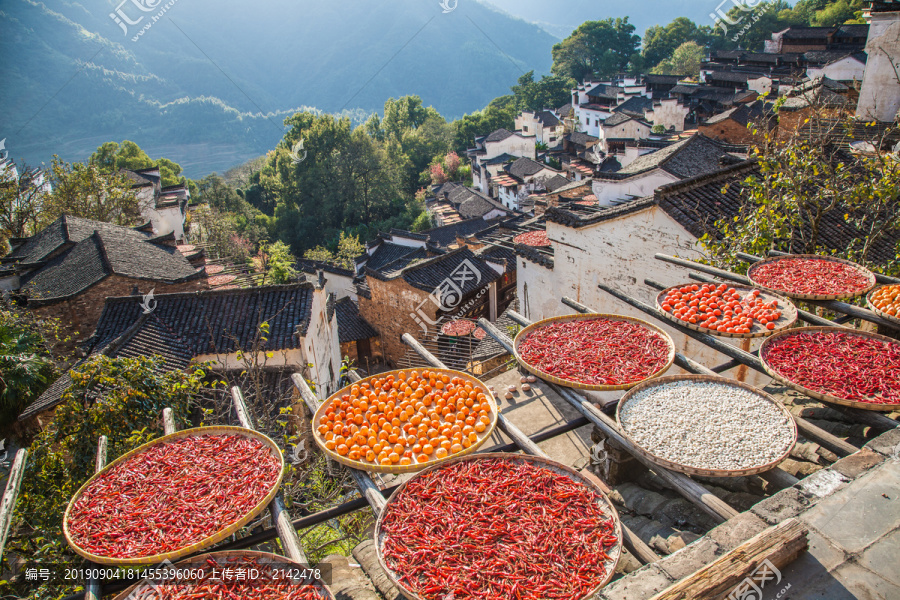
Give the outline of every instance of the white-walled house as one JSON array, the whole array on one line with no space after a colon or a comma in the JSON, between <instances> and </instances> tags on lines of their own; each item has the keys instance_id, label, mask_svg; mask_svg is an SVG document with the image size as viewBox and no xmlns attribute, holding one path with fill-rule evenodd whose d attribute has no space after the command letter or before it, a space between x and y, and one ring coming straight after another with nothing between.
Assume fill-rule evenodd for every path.
<instances>
[{"instance_id":1,"label":"white-walled house","mask_svg":"<svg viewBox=\"0 0 900 600\"><path fill-rule=\"evenodd\" d=\"M666 98L654 101L652 109L645 111L645 119L653 123L654 126L660 125L664 127L668 130L673 130L676 132L682 132L685 128L685 119L692 112L690 108L681 104L677 98Z\"/></svg>"},{"instance_id":2,"label":"white-walled house","mask_svg":"<svg viewBox=\"0 0 900 600\"><path fill-rule=\"evenodd\" d=\"M186 187L181 185L162 187L160 171L158 166L146 169L132 170L123 169L122 173L132 182L132 188L138 200L142 216L146 221L151 223L154 234L159 236L173 234L176 240L181 241L185 239L184 223L186 219L187 209L190 199L190 193Z\"/></svg>"},{"instance_id":3,"label":"white-walled house","mask_svg":"<svg viewBox=\"0 0 900 600\"><path fill-rule=\"evenodd\" d=\"M512 211L522 210L522 201L535 192L542 192L547 191L547 183L557 177L562 177L562 172L528 158L521 158L505 166L503 172L493 179L492 184L496 192L495 197L506 207Z\"/></svg>"},{"instance_id":4,"label":"white-walled house","mask_svg":"<svg viewBox=\"0 0 900 600\"><path fill-rule=\"evenodd\" d=\"M516 130L525 135L534 135L537 143L552 147L556 146L560 141L564 131L564 125L553 111L546 110L541 111L524 111L517 116L514 123Z\"/></svg>"},{"instance_id":5,"label":"white-walled house","mask_svg":"<svg viewBox=\"0 0 900 600\"><path fill-rule=\"evenodd\" d=\"M473 177L473 186L484 194L489 194L490 186L490 178L497 173L502 164L499 160L503 161L507 156L518 158L524 157L536 159L536 139L534 135L528 135L503 129L499 129L486 136L475 139L475 148L468 150L467 153L471 161Z\"/></svg>"},{"instance_id":6,"label":"white-walled house","mask_svg":"<svg viewBox=\"0 0 900 600\"><path fill-rule=\"evenodd\" d=\"M667 184L718 170L724 162L736 162L738 159L729 155L719 143L701 134L696 134L688 138L665 148L640 156L615 173L603 173L594 176L593 190L598 199L600 206L612 206L638 198L652 195L657 188Z\"/></svg>"},{"instance_id":7,"label":"white-walled house","mask_svg":"<svg viewBox=\"0 0 900 600\"><path fill-rule=\"evenodd\" d=\"M863 52L857 52L832 61L822 66L813 67L813 66L808 67L806 73L810 79L814 79L820 76L826 77L832 80L847 84L858 82L862 82L865 74L867 59L867 55Z\"/></svg>"}]
</instances>

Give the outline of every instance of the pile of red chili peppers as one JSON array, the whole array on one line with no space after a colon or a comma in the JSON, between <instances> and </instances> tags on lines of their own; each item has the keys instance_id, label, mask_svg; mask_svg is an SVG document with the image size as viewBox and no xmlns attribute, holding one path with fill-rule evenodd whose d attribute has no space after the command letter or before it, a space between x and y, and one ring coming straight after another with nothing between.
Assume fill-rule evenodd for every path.
<instances>
[{"instance_id":1,"label":"pile of red chili peppers","mask_svg":"<svg viewBox=\"0 0 900 600\"><path fill-rule=\"evenodd\" d=\"M668 341L660 334L635 322L602 318L553 322L530 333L517 348L521 358L533 367L561 379L589 385L629 385L646 379L663 368L667 364L670 350Z\"/></svg>"},{"instance_id":2,"label":"pile of red chili peppers","mask_svg":"<svg viewBox=\"0 0 900 600\"><path fill-rule=\"evenodd\" d=\"M790 334L779 338L765 348L763 358L769 366L784 378L810 390L844 399L874 404L891 404L900 403L900 342L886 342L850 333L819 331Z\"/></svg>"},{"instance_id":3,"label":"pile of red chili peppers","mask_svg":"<svg viewBox=\"0 0 900 600\"><path fill-rule=\"evenodd\" d=\"M72 541L81 548L98 556L121 558L138 558L174 551L200 541L237 522L262 501L276 483L280 473L280 462L268 447L258 440L236 435L198 435L155 445L119 464L93 481L75 502L69 515L68 526Z\"/></svg>"},{"instance_id":4,"label":"pile of red chili peppers","mask_svg":"<svg viewBox=\"0 0 900 600\"><path fill-rule=\"evenodd\" d=\"M752 268L752 278L754 282L767 288L788 294L809 295L840 295L857 293L867 289L871 283L868 277L852 266L829 260L805 258L784 258Z\"/></svg>"},{"instance_id":5,"label":"pile of red chili peppers","mask_svg":"<svg viewBox=\"0 0 900 600\"><path fill-rule=\"evenodd\" d=\"M388 504L383 517L383 557L401 583L427 600L443 600L449 596L459 600L576 600L586 595L606 579L610 551L618 544L613 518L605 510L601 495L567 477L536 465L517 461L489 458L454 463L416 477Z\"/></svg>"},{"instance_id":6,"label":"pile of red chili peppers","mask_svg":"<svg viewBox=\"0 0 900 600\"><path fill-rule=\"evenodd\" d=\"M442 326L441 331L444 335L455 336L463 336L468 335L474 331L477 325L472 321L467 319L456 319L448 322Z\"/></svg>"},{"instance_id":7,"label":"pile of red chili peppers","mask_svg":"<svg viewBox=\"0 0 900 600\"><path fill-rule=\"evenodd\" d=\"M177 583L162 583L158 585L143 584L129 597L135 600L220 600L224 598L248 600L321 600L327 596L312 585L304 585L289 578L289 566L262 564L256 557L238 557L223 563L210 558L200 566L207 577L201 580ZM223 574L225 569L231 569L227 576ZM251 578L251 572L256 576Z\"/></svg>"},{"instance_id":8,"label":"pile of red chili peppers","mask_svg":"<svg viewBox=\"0 0 900 600\"><path fill-rule=\"evenodd\" d=\"M552 245L545 230L534 231L521 234L513 238L513 243L535 247L544 247Z\"/></svg>"}]
</instances>

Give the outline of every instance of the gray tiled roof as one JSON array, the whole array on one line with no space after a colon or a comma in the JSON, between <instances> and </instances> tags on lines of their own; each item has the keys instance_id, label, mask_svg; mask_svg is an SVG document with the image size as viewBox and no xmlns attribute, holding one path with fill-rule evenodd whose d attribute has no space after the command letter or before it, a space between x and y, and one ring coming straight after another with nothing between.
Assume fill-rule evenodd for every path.
<instances>
[{"instance_id":1,"label":"gray tiled roof","mask_svg":"<svg viewBox=\"0 0 900 600\"><path fill-rule=\"evenodd\" d=\"M300 348L300 336L305 336L311 315L313 287L306 283L291 285L156 295L157 306L151 316L169 331L174 332L194 356L213 353L228 353L251 348L259 325L264 321L269 323L268 339L263 349L271 351ZM90 349L101 348L122 334L142 317L141 296L118 298L108 298L94 334L88 342Z\"/></svg>"},{"instance_id":2,"label":"gray tiled roof","mask_svg":"<svg viewBox=\"0 0 900 600\"><path fill-rule=\"evenodd\" d=\"M493 132L483 139L485 143L496 142L502 141L516 134L506 129L502 128Z\"/></svg>"},{"instance_id":3,"label":"gray tiled roof","mask_svg":"<svg viewBox=\"0 0 900 600\"><path fill-rule=\"evenodd\" d=\"M455 243L457 235L465 237L477 234L490 228L493 226L491 222L486 221L479 217L466 220L448 225L431 229L423 233L429 234L429 242L443 248L446 248Z\"/></svg>"},{"instance_id":4,"label":"gray tiled roof","mask_svg":"<svg viewBox=\"0 0 900 600\"><path fill-rule=\"evenodd\" d=\"M347 297L340 300L336 305L336 309L339 339L340 344L377 337L378 333L359 313L359 306L351 298Z\"/></svg>"},{"instance_id":5,"label":"gray tiled roof","mask_svg":"<svg viewBox=\"0 0 900 600\"><path fill-rule=\"evenodd\" d=\"M467 248L463 248L404 269L401 277L412 286L429 293L433 292L442 284L460 267L467 261L478 271L478 276L468 278L461 289L464 296L476 291L501 277L497 272L486 264L483 260L479 259Z\"/></svg>"},{"instance_id":6,"label":"gray tiled roof","mask_svg":"<svg viewBox=\"0 0 900 600\"><path fill-rule=\"evenodd\" d=\"M134 229L103 222L64 215L30 238L7 257L4 257L3 262L35 263L45 259L52 254L68 244L75 244L91 236L95 231L117 233L127 236L140 241L146 241L151 235Z\"/></svg>"},{"instance_id":7,"label":"gray tiled roof","mask_svg":"<svg viewBox=\"0 0 900 600\"><path fill-rule=\"evenodd\" d=\"M552 193L565 186L570 184L569 180L565 177L561 175L555 175L548 180L545 184L547 191Z\"/></svg>"},{"instance_id":8,"label":"gray tiled roof","mask_svg":"<svg viewBox=\"0 0 900 600\"><path fill-rule=\"evenodd\" d=\"M505 169L507 173L519 179L523 179L527 177L535 174L545 169L550 169L549 166L539 163L527 157L523 157L516 160L508 166Z\"/></svg>"},{"instance_id":9,"label":"gray tiled roof","mask_svg":"<svg viewBox=\"0 0 900 600\"><path fill-rule=\"evenodd\" d=\"M690 138L640 157L616 173L618 179L624 178L645 173L654 169L659 168L680 178L687 178L718 170L720 166L720 159L728 155L719 143L701 134L695 134Z\"/></svg>"},{"instance_id":10,"label":"gray tiled roof","mask_svg":"<svg viewBox=\"0 0 900 600\"><path fill-rule=\"evenodd\" d=\"M574 132L568 135L564 138L574 144L587 147L599 141L599 138L582 132Z\"/></svg>"},{"instance_id":11,"label":"gray tiled roof","mask_svg":"<svg viewBox=\"0 0 900 600\"><path fill-rule=\"evenodd\" d=\"M383 240L381 244L369 258L366 267L375 270L379 270L416 250L415 248L396 244Z\"/></svg>"},{"instance_id":12,"label":"gray tiled roof","mask_svg":"<svg viewBox=\"0 0 900 600\"><path fill-rule=\"evenodd\" d=\"M174 283L202 277L204 270L193 267L184 256L174 248L156 245L135 237L130 233L108 230L97 232L61 253L44 265L24 276L20 292L29 298L29 303L37 304L55 301L78 294L111 274L134 278Z\"/></svg>"},{"instance_id":13,"label":"gray tiled roof","mask_svg":"<svg viewBox=\"0 0 900 600\"><path fill-rule=\"evenodd\" d=\"M644 118L644 111L652 109L653 105L653 100L642 96L633 96L612 110L615 113L624 113L639 118Z\"/></svg>"}]
</instances>

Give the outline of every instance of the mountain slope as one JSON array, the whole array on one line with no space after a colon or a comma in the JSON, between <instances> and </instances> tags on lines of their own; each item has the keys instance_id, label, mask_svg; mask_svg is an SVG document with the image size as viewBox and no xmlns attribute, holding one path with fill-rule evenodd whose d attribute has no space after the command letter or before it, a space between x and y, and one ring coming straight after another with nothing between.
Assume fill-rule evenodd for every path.
<instances>
[{"instance_id":1,"label":"mountain slope","mask_svg":"<svg viewBox=\"0 0 900 600\"><path fill-rule=\"evenodd\" d=\"M461 2L454 11L444 14L438 1L398 0L386 4L361 0L327 3L304 0L272 0L254 5L234 0L175 1L135 42L131 38L166 5L159 0L132 0L128 2L77 3L64 0L6 0L0 7L0 52L4 57L0 95L0 132L13 156L38 164L56 153L69 160L82 160L102 141L132 139L153 156L164 155L181 163L190 177L226 168L271 149L283 135L282 119L302 106L314 106L329 113L356 109L356 117L381 109L386 98L416 93L450 119L481 108L495 97L506 93L524 71L549 72L552 37L538 27L476 2ZM141 23L128 26L127 36L108 15L118 8L132 21L143 15ZM135 6L154 7L145 13Z\"/></svg>"}]
</instances>

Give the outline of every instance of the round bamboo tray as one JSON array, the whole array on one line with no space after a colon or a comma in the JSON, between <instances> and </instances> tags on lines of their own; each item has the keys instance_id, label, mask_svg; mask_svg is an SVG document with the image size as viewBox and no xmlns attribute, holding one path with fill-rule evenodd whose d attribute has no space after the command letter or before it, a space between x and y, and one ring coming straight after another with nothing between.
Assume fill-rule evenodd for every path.
<instances>
[{"instance_id":1,"label":"round bamboo tray","mask_svg":"<svg viewBox=\"0 0 900 600\"><path fill-rule=\"evenodd\" d=\"M668 469L690 475L713 477L734 477L747 476L761 473L771 470L787 458L796 443L798 435L796 424L790 412L781 404L768 394L750 385L727 378L702 375L684 375L680 376L668 376L646 382L634 388L624 395L618 404L616 412L616 419L620 429L625 437L630 440L639 453L653 463ZM681 381L706 382L729 386L746 390L771 403L781 411L787 418L791 426L793 433L791 442L779 458L768 463L748 468L727 470L695 467L673 461L656 455L640 446L628 433L621 420L621 409L640 392L651 388L664 386Z\"/></svg>"},{"instance_id":2,"label":"round bamboo tray","mask_svg":"<svg viewBox=\"0 0 900 600\"><path fill-rule=\"evenodd\" d=\"M448 369L426 368L426 370L464 379L485 394L491 407L490 416L491 422L483 433L478 434L478 441L468 448L441 459L433 458L424 463L415 463L408 465L395 465L389 466L353 460L327 449L324 440L317 431L325 412L329 406L343 395L349 393L350 387L379 378L384 378L391 374L395 375L402 370L389 371L365 378L334 393L320 406L313 417L312 428L315 442L328 457L340 463L355 469L372 472L398 474L418 472L427 467L471 454L483 445L492 434L497 425L499 411L494 397L486 385L474 377L465 373ZM415 369L401 369L408 372Z\"/></svg>"},{"instance_id":3,"label":"round bamboo tray","mask_svg":"<svg viewBox=\"0 0 900 600\"><path fill-rule=\"evenodd\" d=\"M410 482L435 469L459 462L489 459L500 459L521 463L531 463L567 477L597 493L603 499L603 508L610 516L614 525L617 542L608 552L609 558L604 565L606 576L602 582L579 600L585 600L597 594L613 577L622 553L622 529L619 516L611 501L597 485L580 473L565 465L541 457L503 453L486 453L473 456L460 458L429 467L400 485L388 499L385 508L377 520L374 535L377 557L380 565L390 580L405 597L411 600L426 600L399 581L401 577L387 565L383 553L383 547L386 534L383 530L383 519L390 506L406 488Z\"/></svg>"},{"instance_id":4,"label":"round bamboo tray","mask_svg":"<svg viewBox=\"0 0 900 600\"><path fill-rule=\"evenodd\" d=\"M183 430L147 443L123 455L108 465L81 486L70 501L64 515L63 530L66 541L75 552L88 560L98 564L124 566L136 566L161 563L165 561L172 561L198 552L225 539L235 533L263 511L275 497L280 487L284 470L284 457L279 447L268 437L260 433L240 427L215 426ZM107 557L96 555L79 547L71 538L69 530L69 516L75 502L93 481L118 465L154 446L180 439L204 435L236 435L258 440L271 449L273 454L279 461L281 466L278 478L267 495L251 510L235 523L200 541L176 550L149 556L130 558Z\"/></svg>"},{"instance_id":5,"label":"round bamboo tray","mask_svg":"<svg viewBox=\"0 0 900 600\"><path fill-rule=\"evenodd\" d=\"M895 344L900 343L896 340L888 337L872 333L840 327L818 327L810 327L798 328L782 332L765 340L759 350L759 357L767 373L781 383L809 397L838 405L866 410L882 412L891 412L900 408L900 403L892 404L876 404L845 399L832 395L811 390L784 377L768 364L765 357L768 347L783 336L820 331L849 334Z\"/></svg>"},{"instance_id":6,"label":"round bamboo tray","mask_svg":"<svg viewBox=\"0 0 900 600\"><path fill-rule=\"evenodd\" d=\"M521 330L514 340L513 345L516 359L524 369L539 378L558 385L574 389L580 389L588 391L616 391L627 390L645 381L658 377L667 371L674 363L675 353L675 344L671 337L662 329L644 320L624 315L590 313L592 314L569 315L554 317L539 321ZM590 320L603 319L632 322L640 325L662 336L668 345L669 351L666 364L660 369L642 381L621 385L592 385L559 378L543 371L524 360L519 353L519 346L530 333L552 323L559 322Z\"/></svg>"},{"instance_id":7,"label":"round bamboo tray","mask_svg":"<svg viewBox=\"0 0 900 600\"><path fill-rule=\"evenodd\" d=\"M864 295L876 285L875 274L859 264L843 259L832 257L807 254L799 255L779 256L766 259L753 264L748 271L748 277L754 285L762 290L776 294L782 294L794 299L820 301L845 300ZM870 282L868 286L857 291L849 293L822 295L792 293L788 291L773 289L762 284L753 277L760 266L785 260L798 258L805 259L814 259L835 262L854 268L860 273L868 278Z\"/></svg>"},{"instance_id":8,"label":"round bamboo tray","mask_svg":"<svg viewBox=\"0 0 900 600\"><path fill-rule=\"evenodd\" d=\"M269 553L245 550L224 551L205 554L184 560L174 565L159 568L180 569L192 568L193 564L200 568L209 569L208 560L214 560L218 563L228 562L241 563L235 566L244 566L244 558L251 558L260 561L270 561L278 568L294 567L300 569L306 567L285 557ZM153 588L154 582L146 579L133 585L112 599L115 600L131 600L135 597L145 598L142 596L131 596L144 590L140 589L147 587ZM322 600L335 600L335 596L327 586L317 581L312 584L316 588Z\"/></svg>"},{"instance_id":9,"label":"round bamboo tray","mask_svg":"<svg viewBox=\"0 0 900 600\"><path fill-rule=\"evenodd\" d=\"M760 291L760 299L766 302L777 301L782 315L775 323L775 329L769 330L764 326L755 322L749 334L742 334L721 332L685 321L662 309L663 300L669 292L685 286L674 286L659 293L656 298L656 305L665 318L684 327L707 334L722 337L747 339L767 337L792 326L798 319L798 310L791 301L784 296L767 291ZM755 289L749 286L734 284L727 284L732 288L745 294Z\"/></svg>"},{"instance_id":10,"label":"round bamboo tray","mask_svg":"<svg viewBox=\"0 0 900 600\"><path fill-rule=\"evenodd\" d=\"M877 308L871 301L872 297L877 291L886 287L900 287L900 284L891 284L893 285L882 286L871 290L866 297L867 307L879 316L884 319L900 326L900 317L896 316L892 316Z\"/></svg>"}]
</instances>

